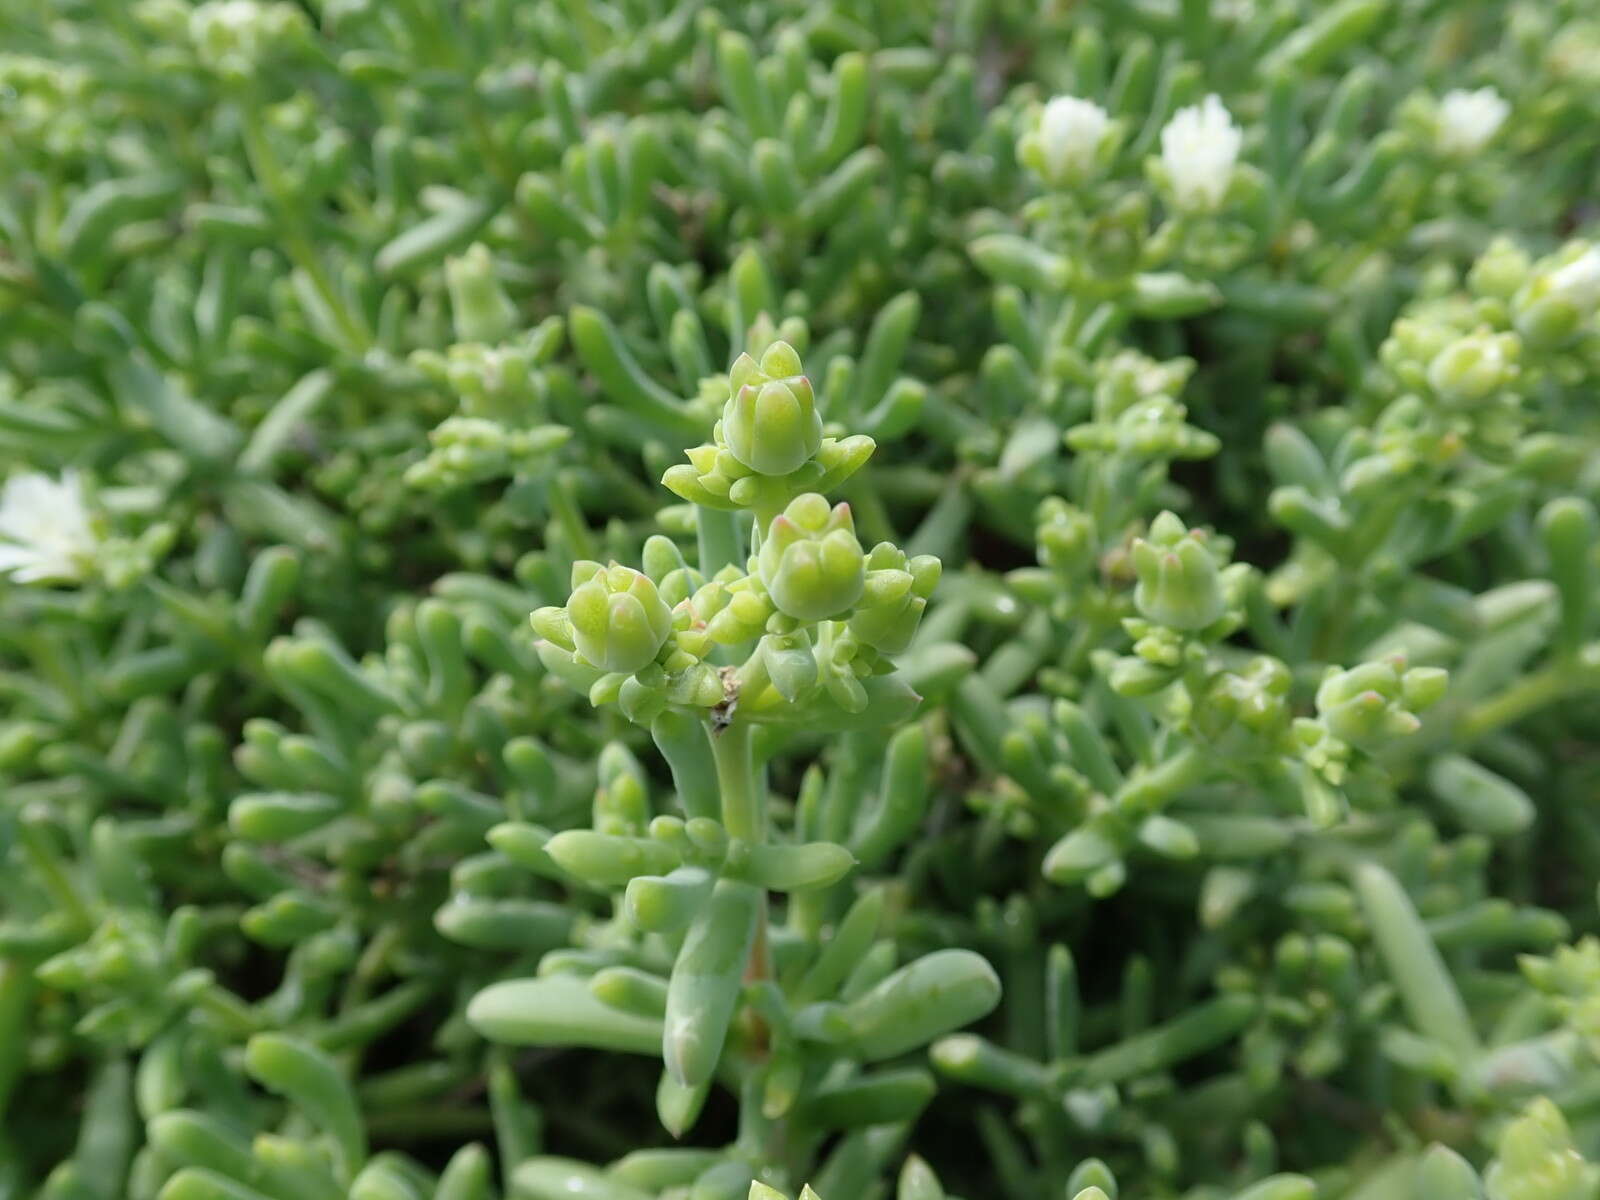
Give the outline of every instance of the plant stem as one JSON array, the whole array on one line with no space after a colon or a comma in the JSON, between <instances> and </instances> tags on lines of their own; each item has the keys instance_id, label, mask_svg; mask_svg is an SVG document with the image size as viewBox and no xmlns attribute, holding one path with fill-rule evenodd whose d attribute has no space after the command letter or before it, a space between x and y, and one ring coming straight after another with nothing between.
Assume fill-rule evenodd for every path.
<instances>
[{"instance_id":1,"label":"plant stem","mask_svg":"<svg viewBox=\"0 0 1600 1200\"><path fill-rule=\"evenodd\" d=\"M1587 682L1570 660L1560 660L1519 680L1496 696L1478 703L1464 713L1458 725L1458 735L1463 742L1471 742L1584 688Z\"/></svg>"},{"instance_id":2,"label":"plant stem","mask_svg":"<svg viewBox=\"0 0 1600 1200\"><path fill-rule=\"evenodd\" d=\"M742 558L737 514L703 507L696 508L698 553L701 572L708 580L725 565L738 565Z\"/></svg>"},{"instance_id":3,"label":"plant stem","mask_svg":"<svg viewBox=\"0 0 1600 1200\"><path fill-rule=\"evenodd\" d=\"M764 784L755 767L751 742L751 725L737 720L720 731L711 730L710 739L716 764L722 805L722 823L728 835L754 845L762 844L766 838ZM752 981L770 978L772 973L768 929L768 903L763 891L757 919L756 933L746 970L746 980Z\"/></svg>"},{"instance_id":4,"label":"plant stem","mask_svg":"<svg viewBox=\"0 0 1600 1200\"><path fill-rule=\"evenodd\" d=\"M752 753L750 724L736 720L720 731L712 730L710 739L716 764L721 800L722 822L728 834L752 844L758 844L764 840L764 814Z\"/></svg>"},{"instance_id":5,"label":"plant stem","mask_svg":"<svg viewBox=\"0 0 1600 1200\"><path fill-rule=\"evenodd\" d=\"M1160 811L1181 793L1198 782L1208 771L1211 762L1198 747L1186 746L1158 765L1131 778L1123 787L1115 799L1116 809L1131 816L1144 817Z\"/></svg>"},{"instance_id":6,"label":"plant stem","mask_svg":"<svg viewBox=\"0 0 1600 1200\"><path fill-rule=\"evenodd\" d=\"M576 481L572 471L561 471L552 479L548 491L548 500L552 514L569 543L575 558L595 558L595 552L588 526L576 501Z\"/></svg>"}]
</instances>

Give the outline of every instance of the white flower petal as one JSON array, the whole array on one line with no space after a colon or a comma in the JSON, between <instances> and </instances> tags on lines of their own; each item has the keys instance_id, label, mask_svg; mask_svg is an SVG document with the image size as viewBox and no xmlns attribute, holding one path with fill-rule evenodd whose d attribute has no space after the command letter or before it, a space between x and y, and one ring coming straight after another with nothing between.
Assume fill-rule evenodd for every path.
<instances>
[{"instance_id":1,"label":"white flower petal","mask_svg":"<svg viewBox=\"0 0 1600 1200\"><path fill-rule=\"evenodd\" d=\"M1041 114L1038 131L1039 145L1048 175L1059 178L1081 177L1091 170L1110 123L1108 113L1096 103L1063 94L1049 101Z\"/></svg>"},{"instance_id":2,"label":"white flower petal","mask_svg":"<svg viewBox=\"0 0 1600 1200\"><path fill-rule=\"evenodd\" d=\"M36 564L39 560L38 552L32 548L7 542L0 542L0 572L8 572L20 567Z\"/></svg>"},{"instance_id":3,"label":"white flower petal","mask_svg":"<svg viewBox=\"0 0 1600 1200\"><path fill-rule=\"evenodd\" d=\"M9 477L0 491L0 536L6 540L0 546L0 570L12 571L12 578L20 582L78 579L82 576L86 561L95 553L98 543L88 512L82 479L70 469L58 481L40 473L25 473Z\"/></svg>"},{"instance_id":4,"label":"white flower petal","mask_svg":"<svg viewBox=\"0 0 1600 1200\"><path fill-rule=\"evenodd\" d=\"M1217 95L1206 96L1200 104L1183 108L1172 117L1161 133L1162 157L1177 203L1186 209L1211 210L1219 206L1231 181L1242 143L1242 134Z\"/></svg>"},{"instance_id":5,"label":"white flower petal","mask_svg":"<svg viewBox=\"0 0 1600 1200\"><path fill-rule=\"evenodd\" d=\"M1457 89L1446 93L1440 100L1438 111L1438 145L1441 150L1451 155L1468 155L1482 149L1492 138L1509 115L1510 106L1492 87L1485 87L1472 91Z\"/></svg>"},{"instance_id":6,"label":"white flower petal","mask_svg":"<svg viewBox=\"0 0 1600 1200\"><path fill-rule=\"evenodd\" d=\"M1573 260L1551 273L1548 282L1551 293L1582 309L1591 309L1600 303L1600 247L1591 247Z\"/></svg>"}]
</instances>

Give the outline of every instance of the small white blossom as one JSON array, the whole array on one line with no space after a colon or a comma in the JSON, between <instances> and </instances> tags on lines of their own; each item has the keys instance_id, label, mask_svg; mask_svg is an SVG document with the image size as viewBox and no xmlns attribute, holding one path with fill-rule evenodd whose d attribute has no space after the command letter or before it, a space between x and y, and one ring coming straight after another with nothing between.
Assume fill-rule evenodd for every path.
<instances>
[{"instance_id":1,"label":"small white blossom","mask_svg":"<svg viewBox=\"0 0 1600 1200\"><path fill-rule=\"evenodd\" d=\"M1200 104L1179 109L1161 133L1162 160L1178 206L1193 211L1212 211L1220 205L1230 183L1242 144L1242 134L1217 95L1206 96Z\"/></svg>"},{"instance_id":2,"label":"small white blossom","mask_svg":"<svg viewBox=\"0 0 1600 1200\"><path fill-rule=\"evenodd\" d=\"M10 573L19 583L81 580L99 541L92 528L81 479L70 469L58 481L37 472L8 477L0 494L0 572Z\"/></svg>"},{"instance_id":3,"label":"small white blossom","mask_svg":"<svg viewBox=\"0 0 1600 1200\"><path fill-rule=\"evenodd\" d=\"M192 36L196 42L204 42L213 37L222 36L240 39L252 35L259 28L265 15L261 4L254 0L209 0L194 9L190 19Z\"/></svg>"},{"instance_id":4,"label":"small white blossom","mask_svg":"<svg viewBox=\"0 0 1600 1200\"><path fill-rule=\"evenodd\" d=\"M1046 175L1053 179L1064 180L1081 179L1093 170L1098 152L1110 125L1108 113L1096 103L1064 95L1051 99L1045 106L1039 122L1038 145Z\"/></svg>"},{"instance_id":5,"label":"small white blossom","mask_svg":"<svg viewBox=\"0 0 1600 1200\"><path fill-rule=\"evenodd\" d=\"M1470 155L1480 150L1490 141L1509 115L1510 105L1490 86L1471 91L1457 89L1446 93L1439 103L1437 140L1439 149L1447 154L1458 156Z\"/></svg>"},{"instance_id":6,"label":"small white blossom","mask_svg":"<svg viewBox=\"0 0 1600 1200\"><path fill-rule=\"evenodd\" d=\"M1600 305L1600 247L1590 247L1572 261L1551 273L1548 279L1549 292L1581 309L1588 310Z\"/></svg>"},{"instance_id":7,"label":"small white blossom","mask_svg":"<svg viewBox=\"0 0 1600 1200\"><path fill-rule=\"evenodd\" d=\"M210 67L225 72L251 69L262 56L304 21L302 14L292 6L278 1L267 3L260 0L208 0L192 10L189 21L189 36L200 59Z\"/></svg>"}]
</instances>

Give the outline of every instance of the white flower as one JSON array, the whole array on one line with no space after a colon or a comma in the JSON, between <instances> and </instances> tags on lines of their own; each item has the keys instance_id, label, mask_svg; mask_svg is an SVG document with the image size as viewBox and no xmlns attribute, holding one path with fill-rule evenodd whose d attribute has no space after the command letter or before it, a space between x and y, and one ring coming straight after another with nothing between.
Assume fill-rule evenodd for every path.
<instances>
[{"instance_id":1,"label":"white flower","mask_svg":"<svg viewBox=\"0 0 1600 1200\"><path fill-rule=\"evenodd\" d=\"M1195 211L1213 210L1220 205L1230 183L1242 144L1242 134L1217 95L1209 95L1198 105L1183 108L1172 117L1161 133L1162 160L1177 203L1182 208Z\"/></svg>"},{"instance_id":2,"label":"white flower","mask_svg":"<svg viewBox=\"0 0 1600 1200\"><path fill-rule=\"evenodd\" d=\"M1038 127L1038 144L1046 176L1056 180L1076 180L1085 177L1094 168L1098 152L1110 125L1108 113L1096 103L1064 95L1051 99L1044 107Z\"/></svg>"},{"instance_id":3,"label":"white flower","mask_svg":"<svg viewBox=\"0 0 1600 1200\"><path fill-rule=\"evenodd\" d=\"M1560 297L1580 309L1590 309L1600 305L1600 247L1590 247L1572 261L1551 273L1548 279L1549 294Z\"/></svg>"},{"instance_id":4,"label":"white flower","mask_svg":"<svg viewBox=\"0 0 1600 1200\"><path fill-rule=\"evenodd\" d=\"M1437 145L1444 153L1457 156L1470 155L1482 149L1496 133L1509 114L1510 106L1492 87L1486 87L1471 91L1457 89L1446 93L1441 99L1438 110Z\"/></svg>"},{"instance_id":5,"label":"white flower","mask_svg":"<svg viewBox=\"0 0 1600 1200\"><path fill-rule=\"evenodd\" d=\"M92 529L82 483L76 472L66 470L58 482L45 474L31 473L10 476L0 492L0 572L8 572L19 582L73 581L82 578L99 541Z\"/></svg>"},{"instance_id":6,"label":"white flower","mask_svg":"<svg viewBox=\"0 0 1600 1200\"><path fill-rule=\"evenodd\" d=\"M264 15L262 6L255 0L209 0L193 10L191 17L191 32L196 42L203 42L212 37L220 35L238 39L252 34L261 23Z\"/></svg>"},{"instance_id":7,"label":"white flower","mask_svg":"<svg viewBox=\"0 0 1600 1200\"><path fill-rule=\"evenodd\" d=\"M207 0L191 11L188 36L202 62L225 73L250 69L264 54L302 25L303 15L293 6L280 2L265 3L260 0Z\"/></svg>"}]
</instances>

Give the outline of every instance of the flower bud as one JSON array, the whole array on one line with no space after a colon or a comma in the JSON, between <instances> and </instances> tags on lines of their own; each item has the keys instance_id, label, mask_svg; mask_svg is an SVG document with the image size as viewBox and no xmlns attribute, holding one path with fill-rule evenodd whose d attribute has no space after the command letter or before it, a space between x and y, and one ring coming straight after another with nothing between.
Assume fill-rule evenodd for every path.
<instances>
[{"instance_id":1,"label":"flower bud","mask_svg":"<svg viewBox=\"0 0 1600 1200\"><path fill-rule=\"evenodd\" d=\"M1319 716L1330 733L1351 745L1371 750L1396 737L1409 736L1421 726L1415 711L1429 707L1441 697L1447 682L1446 672L1436 668L1405 668L1404 658L1397 658L1361 664L1348 670L1331 669L1316 693L1315 702Z\"/></svg>"},{"instance_id":2,"label":"flower bud","mask_svg":"<svg viewBox=\"0 0 1600 1200\"><path fill-rule=\"evenodd\" d=\"M1464 158L1480 152L1495 135L1509 114L1510 106L1493 88L1485 87L1471 91L1456 89L1445 94L1438 103L1435 148L1448 157Z\"/></svg>"},{"instance_id":3,"label":"flower bud","mask_svg":"<svg viewBox=\"0 0 1600 1200\"><path fill-rule=\"evenodd\" d=\"M489 251L482 243L474 243L464 254L445 260L445 274L456 336L462 342L491 344L501 342L515 330L518 320L516 308L499 283Z\"/></svg>"},{"instance_id":4,"label":"flower bud","mask_svg":"<svg viewBox=\"0 0 1600 1200\"><path fill-rule=\"evenodd\" d=\"M1107 112L1096 103L1063 94L1051 99L1037 115L1033 128L1024 133L1018 141L1018 159L1049 183L1063 187L1076 185L1092 177L1099 167L1113 128Z\"/></svg>"},{"instance_id":5,"label":"flower bud","mask_svg":"<svg viewBox=\"0 0 1600 1200\"><path fill-rule=\"evenodd\" d=\"M1592 319L1600 302L1600 246L1582 246L1575 254L1570 249L1561 256L1567 260L1554 268L1546 264L1516 296L1513 305L1515 327L1531 344L1543 348L1564 345L1578 333L1584 321Z\"/></svg>"},{"instance_id":6,"label":"flower bud","mask_svg":"<svg viewBox=\"0 0 1600 1200\"><path fill-rule=\"evenodd\" d=\"M851 608L862 595L865 582L865 559L855 535L849 505L841 503L830 510L823 495L808 492L794 499L772 522L758 556L758 571L775 607L783 613L799 621L816 621L837 617Z\"/></svg>"},{"instance_id":7,"label":"flower bud","mask_svg":"<svg viewBox=\"0 0 1600 1200\"><path fill-rule=\"evenodd\" d=\"M291 4L264 2L260 0L207 0L192 10L189 22L189 36L198 57L204 65L225 75L242 78L257 67L260 59L278 43L292 36L303 27L303 14Z\"/></svg>"},{"instance_id":8,"label":"flower bud","mask_svg":"<svg viewBox=\"0 0 1600 1200\"><path fill-rule=\"evenodd\" d=\"M631 674L648 666L662 649L672 628L672 614L648 577L635 570L614 563L607 566L585 561L573 565L574 588L566 606L577 654L590 665L607 672Z\"/></svg>"},{"instance_id":9,"label":"flower bud","mask_svg":"<svg viewBox=\"0 0 1600 1200\"><path fill-rule=\"evenodd\" d=\"M1162 130L1160 164L1174 202L1180 210L1199 213L1213 212L1220 208L1232 181L1243 139L1242 133L1217 95L1208 95L1202 103L1180 109Z\"/></svg>"},{"instance_id":10,"label":"flower bud","mask_svg":"<svg viewBox=\"0 0 1600 1200\"><path fill-rule=\"evenodd\" d=\"M1088 513L1060 498L1051 496L1042 502L1036 514L1038 559L1042 565L1070 575L1085 575L1093 568L1097 547L1095 523Z\"/></svg>"},{"instance_id":11,"label":"flower bud","mask_svg":"<svg viewBox=\"0 0 1600 1200\"><path fill-rule=\"evenodd\" d=\"M1484 1175L1489 1193L1499 1200L1588 1200L1600 1184L1600 1169L1584 1160L1574 1146L1571 1132L1562 1114L1549 1099L1542 1097L1532 1102L1522 1116L1507 1125L1500 1137L1498 1157Z\"/></svg>"},{"instance_id":12,"label":"flower bud","mask_svg":"<svg viewBox=\"0 0 1600 1200\"><path fill-rule=\"evenodd\" d=\"M787 475L805 464L821 447L823 422L815 407L813 387L801 371L800 357L787 342L774 342L757 362L747 354L741 354L730 371L730 395L723 410L719 436L740 463L761 475Z\"/></svg>"},{"instance_id":13,"label":"flower bud","mask_svg":"<svg viewBox=\"0 0 1600 1200\"><path fill-rule=\"evenodd\" d=\"M1281 661L1265 656L1255 658L1243 671L1223 673L1215 685L1209 699L1218 716L1237 722L1257 733L1265 733L1286 724L1288 711L1287 698L1292 680L1290 671Z\"/></svg>"},{"instance_id":14,"label":"flower bud","mask_svg":"<svg viewBox=\"0 0 1600 1200\"><path fill-rule=\"evenodd\" d=\"M1149 539L1137 539L1132 546L1132 561L1139 580L1133 598L1141 614L1151 622L1174 629L1191 631L1205 628L1220 619L1226 611L1226 601L1217 564L1201 533L1188 531L1178 517L1165 511L1151 525Z\"/></svg>"},{"instance_id":15,"label":"flower bud","mask_svg":"<svg viewBox=\"0 0 1600 1200\"><path fill-rule=\"evenodd\" d=\"M1493 334L1485 330L1479 330L1458 339L1446 346L1430 362L1427 376L1429 385L1441 398L1458 403L1473 404L1485 400L1508 385L1517 375L1516 360L1521 342L1514 334Z\"/></svg>"},{"instance_id":16,"label":"flower bud","mask_svg":"<svg viewBox=\"0 0 1600 1200\"><path fill-rule=\"evenodd\" d=\"M1468 275L1468 285L1476 295L1509 301L1527 281L1531 266L1527 252L1507 237L1496 237L1477 260Z\"/></svg>"},{"instance_id":17,"label":"flower bud","mask_svg":"<svg viewBox=\"0 0 1600 1200\"><path fill-rule=\"evenodd\" d=\"M927 603L941 576L941 564L935 556L921 555L908 560L903 551L888 543L881 543L869 554L863 595L850 619L849 628L858 641L885 654L900 654L907 648L918 627Z\"/></svg>"}]
</instances>

